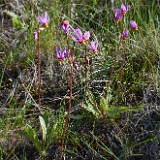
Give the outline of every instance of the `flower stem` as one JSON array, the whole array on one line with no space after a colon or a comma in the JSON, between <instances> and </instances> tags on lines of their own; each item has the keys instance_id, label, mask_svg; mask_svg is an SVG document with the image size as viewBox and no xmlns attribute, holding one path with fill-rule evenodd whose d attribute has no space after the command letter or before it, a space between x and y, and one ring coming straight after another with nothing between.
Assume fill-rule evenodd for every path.
<instances>
[{"instance_id":1,"label":"flower stem","mask_svg":"<svg viewBox=\"0 0 160 160\"><path fill-rule=\"evenodd\" d=\"M88 56L87 58L86 48L85 47L84 58L84 68L85 72L84 70L85 74L85 82L86 88L89 94L89 90L88 79L88 67L87 69L88 63L88 58L87 60Z\"/></svg>"},{"instance_id":2,"label":"flower stem","mask_svg":"<svg viewBox=\"0 0 160 160\"><path fill-rule=\"evenodd\" d=\"M120 83L122 80L123 75L124 73L124 65L125 61L126 49L126 41L124 41L123 50L124 51L123 54L122 69L122 70L120 78ZM122 20L122 31L121 35L122 35L125 29L125 15L123 15Z\"/></svg>"},{"instance_id":3,"label":"flower stem","mask_svg":"<svg viewBox=\"0 0 160 160\"><path fill-rule=\"evenodd\" d=\"M60 156L59 160L62 160L63 153L64 147L65 136L66 134L67 128L69 121L70 114L72 102L72 80L73 68L73 64L74 63L70 62L70 84L69 82L70 88L70 94L69 103L68 110L65 122L63 130L62 139L61 145Z\"/></svg>"},{"instance_id":4,"label":"flower stem","mask_svg":"<svg viewBox=\"0 0 160 160\"><path fill-rule=\"evenodd\" d=\"M120 35L119 41L116 48L116 56L115 54L114 58L111 71L110 76L110 78L107 84L106 91L107 96L108 94L108 89L110 88L112 77L113 79L115 65L116 61L119 51L121 41L121 37Z\"/></svg>"},{"instance_id":5,"label":"flower stem","mask_svg":"<svg viewBox=\"0 0 160 160\"><path fill-rule=\"evenodd\" d=\"M41 66L40 68L41 64L41 60L40 49L40 32L39 30L37 34L38 48L38 102L39 106L40 114L42 114L42 110L41 99L41 91L40 93L41 89L40 91L41 87Z\"/></svg>"},{"instance_id":6,"label":"flower stem","mask_svg":"<svg viewBox=\"0 0 160 160\"><path fill-rule=\"evenodd\" d=\"M120 75L120 80L121 82L124 74L124 66L126 55L126 41L124 41L123 48L124 48L123 57L122 68L121 77Z\"/></svg>"}]
</instances>

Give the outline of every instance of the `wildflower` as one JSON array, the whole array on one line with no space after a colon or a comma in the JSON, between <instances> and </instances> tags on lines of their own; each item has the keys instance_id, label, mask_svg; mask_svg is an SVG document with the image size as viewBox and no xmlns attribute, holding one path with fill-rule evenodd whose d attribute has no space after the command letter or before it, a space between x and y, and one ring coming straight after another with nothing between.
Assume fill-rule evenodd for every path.
<instances>
[{"instance_id":1,"label":"wildflower","mask_svg":"<svg viewBox=\"0 0 160 160\"><path fill-rule=\"evenodd\" d=\"M68 34L70 29L69 21L65 20L64 20L60 23L60 27L63 29L66 34Z\"/></svg>"},{"instance_id":2,"label":"wildflower","mask_svg":"<svg viewBox=\"0 0 160 160\"><path fill-rule=\"evenodd\" d=\"M42 27L46 27L44 28L48 27L49 19L50 19L48 14L49 13L45 12L40 16L38 16L38 17L39 22L44 26Z\"/></svg>"},{"instance_id":3,"label":"wildflower","mask_svg":"<svg viewBox=\"0 0 160 160\"><path fill-rule=\"evenodd\" d=\"M122 2L121 9L122 15L124 16L128 10L128 5L125 6Z\"/></svg>"},{"instance_id":4,"label":"wildflower","mask_svg":"<svg viewBox=\"0 0 160 160\"><path fill-rule=\"evenodd\" d=\"M128 30L125 30L122 34L122 36L125 43L128 36Z\"/></svg>"},{"instance_id":5,"label":"wildflower","mask_svg":"<svg viewBox=\"0 0 160 160\"><path fill-rule=\"evenodd\" d=\"M117 25L119 23L122 12L121 14L121 10L116 10L115 14L115 18Z\"/></svg>"},{"instance_id":6,"label":"wildflower","mask_svg":"<svg viewBox=\"0 0 160 160\"><path fill-rule=\"evenodd\" d=\"M37 40L38 38L38 34L36 30L33 34L34 38L34 40Z\"/></svg>"},{"instance_id":7,"label":"wildflower","mask_svg":"<svg viewBox=\"0 0 160 160\"><path fill-rule=\"evenodd\" d=\"M75 37L71 35L71 39L76 42L79 43L86 45L86 41L88 40L90 36L90 32L88 31L83 34L85 35L83 35L81 30L78 28L76 29L74 29L74 33L76 34L76 37Z\"/></svg>"},{"instance_id":8,"label":"wildflower","mask_svg":"<svg viewBox=\"0 0 160 160\"><path fill-rule=\"evenodd\" d=\"M62 64L63 61L66 57L66 48L62 49L62 50L61 52L59 47L57 48L56 49L56 55L60 64Z\"/></svg>"},{"instance_id":9,"label":"wildflower","mask_svg":"<svg viewBox=\"0 0 160 160\"><path fill-rule=\"evenodd\" d=\"M93 41L91 41L91 45L87 47L91 50L92 50L95 55L97 55L98 51L98 43L96 43Z\"/></svg>"},{"instance_id":10,"label":"wildflower","mask_svg":"<svg viewBox=\"0 0 160 160\"><path fill-rule=\"evenodd\" d=\"M130 23L130 27L135 30L138 30L138 27L135 21L131 20Z\"/></svg>"},{"instance_id":11,"label":"wildflower","mask_svg":"<svg viewBox=\"0 0 160 160\"><path fill-rule=\"evenodd\" d=\"M68 59L71 55L70 54L70 48L67 52L66 50L65 57L66 59L68 56Z\"/></svg>"}]
</instances>

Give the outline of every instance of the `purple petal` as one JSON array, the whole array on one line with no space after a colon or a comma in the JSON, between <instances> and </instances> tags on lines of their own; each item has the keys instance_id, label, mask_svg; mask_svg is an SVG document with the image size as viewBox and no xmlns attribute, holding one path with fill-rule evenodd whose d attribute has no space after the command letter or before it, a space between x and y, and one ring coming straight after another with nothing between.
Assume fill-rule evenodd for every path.
<instances>
[{"instance_id":1,"label":"purple petal","mask_svg":"<svg viewBox=\"0 0 160 160\"><path fill-rule=\"evenodd\" d=\"M64 59L66 52L66 48L64 48L61 53L61 58Z\"/></svg>"},{"instance_id":2,"label":"purple petal","mask_svg":"<svg viewBox=\"0 0 160 160\"><path fill-rule=\"evenodd\" d=\"M126 7L122 2L121 6L121 10L122 12L126 12L127 11Z\"/></svg>"},{"instance_id":3,"label":"purple petal","mask_svg":"<svg viewBox=\"0 0 160 160\"><path fill-rule=\"evenodd\" d=\"M130 23L130 27L133 29L137 27L137 25L135 21L131 20Z\"/></svg>"},{"instance_id":4,"label":"purple petal","mask_svg":"<svg viewBox=\"0 0 160 160\"><path fill-rule=\"evenodd\" d=\"M76 33L76 34L78 38L78 39L82 39L82 31L78 28L73 31Z\"/></svg>"},{"instance_id":5,"label":"purple petal","mask_svg":"<svg viewBox=\"0 0 160 160\"><path fill-rule=\"evenodd\" d=\"M84 39L88 40L90 36L90 32L88 30L86 33L85 31L83 38L86 38Z\"/></svg>"},{"instance_id":6,"label":"purple petal","mask_svg":"<svg viewBox=\"0 0 160 160\"><path fill-rule=\"evenodd\" d=\"M37 40L38 38L38 34L36 30L33 34L34 38L34 40Z\"/></svg>"},{"instance_id":7,"label":"purple petal","mask_svg":"<svg viewBox=\"0 0 160 160\"><path fill-rule=\"evenodd\" d=\"M72 36L70 36L73 41L77 43L79 42L79 39L78 41L76 37L75 39L75 37L71 35Z\"/></svg>"},{"instance_id":8,"label":"purple petal","mask_svg":"<svg viewBox=\"0 0 160 160\"><path fill-rule=\"evenodd\" d=\"M121 15L121 10L119 9L120 10L116 10L115 14L115 18L118 19L120 19Z\"/></svg>"},{"instance_id":9,"label":"purple petal","mask_svg":"<svg viewBox=\"0 0 160 160\"><path fill-rule=\"evenodd\" d=\"M45 12L40 16L38 16L38 19L41 24L47 24L49 21L49 17L47 12Z\"/></svg>"},{"instance_id":10,"label":"purple petal","mask_svg":"<svg viewBox=\"0 0 160 160\"><path fill-rule=\"evenodd\" d=\"M50 18L49 17L48 13L46 12L42 13L44 14L44 18L47 22L48 23Z\"/></svg>"},{"instance_id":11,"label":"purple petal","mask_svg":"<svg viewBox=\"0 0 160 160\"><path fill-rule=\"evenodd\" d=\"M95 45L95 48L98 49L98 41Z\"/></svg>"},{"instance_id":12,"label":"purple petal","mask_svg":"<svg viewBox=\"0 0 160 160\"><path fill-rule=\"evenodd\" d=\"M122 38L127 38L128 36L128 30L125 30L122 35L124 37Z\"/></svg>"},{"instance_id":13,"label":"purple petal","mask_svg":"<svg viewBox=\"0 0 160 160\"><path fill-rule=\"evenodd\" d=\"M65 57L69 57L70 53L70 48L67 52L66 50Z\"/></svg>"},{"instance_id":14,"label":"purple petal","mask_svg":"<svg viewBox=\"0 0 160 160\"><path fill-rule=\"evenodd\" d=\"M60 48L58 46L56 49L56 54L57 58L60 58Z\"/></svg>"}]
</instances>

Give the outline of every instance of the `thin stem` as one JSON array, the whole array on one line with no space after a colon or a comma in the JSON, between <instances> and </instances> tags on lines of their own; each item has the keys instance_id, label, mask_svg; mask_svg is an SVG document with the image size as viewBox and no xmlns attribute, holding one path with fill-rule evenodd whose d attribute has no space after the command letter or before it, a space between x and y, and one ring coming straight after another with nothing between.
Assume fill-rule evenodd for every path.
<instances>
[{"instance_id":1,"label":"thin stem","mask_svg":"<svg viewBox=\"0 0 160 160\"><path fill-rule=\"evenodd\" d=\"M121 82L123 77L124 71L124 67L126 55L126 41L124 41L124 45L122 46L124 46L124 50L123 55L124 55L122 65L122 70L120 78L120 80Z\"/></svg>"},{"instance_id":2,"label":"thin stem","mask_svg":"<svg viewBox=\"0 0 160 160\"><path fill-rule=\"evenodd\" d=\"M42 114L42 110L41 99L41 91L40 93L41 89L40 91L41 87L41 70L40 65L41 67L41 62L40 47L40 32L39 30L37 34L38 48L38 101L40 112L40 114Z\"/></svg>"},{"instance_id":3,"label":"thin stem","mask_svg":"<svg viewBox=\"0 0 160 160\"><path fill-rule=\"evenodd\" d=\"M123 51L124 51L123 54L124 55L122 63L122 70L120 78L120 81L121 83L122 79L124 71L125 55L126 55L126 40L124 40ZM123 15L122 20L122 31L121 36L125 30L125 15Z\"/></svg>"},{"instance_id":4,"label":"thin stem","mask_svg":"<svg viewBox=\"0 0 160 160\"><path fill-rule=\"evenodd\" d=\"M121 36L120 36L118 44L116 50L116 55L114 56L113 65L112 63L112 68L110 76L110 79L108 83L107 84L106 90L108 94L108 90L111 84L111 82L110 82L112 79L114 74L114 70L116 61L119 51L121 40Z\"/></svg>"},{"instance_id":5,"label":"thin stem","mask_svg":"<svg viewBox=\"0 0 160 160\"><path fill-rule=\"evenodd\" d=\"M84 62L85 76L85 82L86 88L89 94L89 89L88 80L88 76L87 78L88 74L88 67L87 69L88 63L88 58L87 60L88 56L87 58L86 48L85 47L84 58Z\"/></svg>"},{"instance_id":6,"label":"thin stem","mask_svg":"<svg viewBox=\"0 0 160 160\"><path fill-rule=\"evenodd\" d=\"M123 15L122 18L122 35L125 29L125 15Z\"/></svg>"},{"instance_id":7,"label":"thin stem","mask_svg":"<svg viewBox=\"0 0 160 160\"><path fill-rule=\"evenodd\" d=\"M67 129L67 128L69 121L70 114L72 102L72 80L73 68L73 64L74 63L70 62L70 84L69 82L70 86L70 96L68 110L65 122L63 130L62 140L61 145L60 157L59 160L62 160L63 153L64 147L64 142Z\"/></svg>"}]
</instances>

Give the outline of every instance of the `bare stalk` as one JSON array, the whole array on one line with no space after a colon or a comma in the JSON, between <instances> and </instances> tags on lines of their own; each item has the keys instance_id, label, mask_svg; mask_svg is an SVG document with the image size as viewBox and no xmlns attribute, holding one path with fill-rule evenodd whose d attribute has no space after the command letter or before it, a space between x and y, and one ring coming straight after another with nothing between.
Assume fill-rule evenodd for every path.
<instances>
[{"instance_id":1,"label":"bare stalk","mask_svg":"<svg viewBox=\"0 0 160 160\"><path fill-rule=\"evenodd\" d=\"M122 69L122 70L120 78L120 82L121 82L123 77L124 71L125 55L126 55L126 40L124 40L123 51L124 51L123 54ZM122 31L121 35L122 35L125 29L125 25L124 27L125 23L125 15L123 15L122 20Z\"/></svg>"},{"instance_id":2,"label":"bare stalk","mask_svg":"<svg viewBox=\"0 0 160 160\"><path fill-rule=\"evenodd\" d=\"M112 69L110 75L110 79L107 84L106 90L108 93L109 86L110 88L112 77L113 79L115 65L116 61L119 51L121 40L121 36L120 36L118 44L116 48L116 56L115 54L112 66Z\"/></svg>"},{"instance_id":3,"label":"bare stalk","mask_svg":"<svg viewBox=\"0 0 160 160\"><path fill-rule=\"evenodd\" d=\"M88 67L87 69L88 64L88 60L87 57L88 59L86 51L86 47L85 46L84 57L84 68L85 72L84 70L85 74L85 82L86 88L89 94L89 90L88 79Z\"/></svg>"},{"instance_id":4,"label":"bare stalk","mask_svg":"<svg viewBox=\"0 0 160 160\"><path fill-rule=\"evenodd\" d=\"M64 147L64 143L66 134L67 128L69 121L70 114L72 102L72 80L73 68L73 64L71 60L70 61L70 78L69 82L70 80L69 86L70 84L70 94L69 103L68 110L64 126L63 131L62 140L61 145L60 156L59 160L62 160L63 153Z\"/></svg>"},{"instance_id":5,"label":"bare stalk","mask_svg":"<svg viewBox=\"0 0 160 160\"><path fill-rule=\"evenodd\" d=\"M39 103L40 114L42 114L42 113L43 109L42 111L41 98L41 62L40 47L40 33L39 29L37 35L38 49L38 105Z\"/></svg>"}]
</instances>

